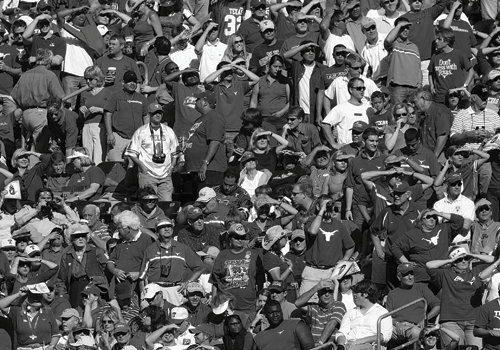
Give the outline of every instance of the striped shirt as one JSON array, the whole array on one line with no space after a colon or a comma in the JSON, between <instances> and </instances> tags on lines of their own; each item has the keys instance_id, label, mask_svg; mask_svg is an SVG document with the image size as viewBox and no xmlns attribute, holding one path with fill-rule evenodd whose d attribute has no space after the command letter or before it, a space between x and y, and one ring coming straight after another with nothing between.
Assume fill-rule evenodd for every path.
<instances>
[{"instance_id":1,"label":"striped shirt","mask_svg":"<svg viewBox=\"0 0 500 350\"><path fill-rule=\"evenodd\" d=\"M495 112L487 107L484 110L476 112L470 107L469 108L461 110L455 116L451 129L451 135L458 133L463 133L467 131L475 130L476 128L485 130L494 134L496 127L500 126L500 116ZM476 143L466 143L465 146L474 149L479 149L481 142Z\"/></svg>"},{"instance_id":2,"label":"striped shirt","mask_svg":"<svg viewBox=\"0 0 500 350\"><path fill-rule=\"evenodd\" d=\"M338 301L334 301L333 305L327 309L322 308L317 304L309 304L307 307L307 318L310 319L310 326L313 337L315 343L318 343L325 327L330 320L336 320L339 326L346 312L346 308L344 304ZM328 338L325 342L330 341Z\"/></svg>"}]
</instances>

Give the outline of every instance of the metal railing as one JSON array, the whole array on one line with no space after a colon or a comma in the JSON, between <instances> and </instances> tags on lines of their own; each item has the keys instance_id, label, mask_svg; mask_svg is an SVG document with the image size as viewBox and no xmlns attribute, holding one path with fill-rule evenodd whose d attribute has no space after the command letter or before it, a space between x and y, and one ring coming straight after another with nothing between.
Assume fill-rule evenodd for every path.
<instances>
[{"instance_id":1,"label":"metal railing","mask_svg":"<svg viewBox=\"0 0 500 350\"><path fill-rule=\"evenodd\" d=\"M379 317L377 321L377 350L381 350L381 324L382 320L417 303L422 302L424 303L424 325L428 324L427 323L427 302L424 298L420 298L409 303L387 313ZM391 350L398 350L403 348L416 342L417 340L409 341L394 348Z\"/></svg>"}]
</instances>

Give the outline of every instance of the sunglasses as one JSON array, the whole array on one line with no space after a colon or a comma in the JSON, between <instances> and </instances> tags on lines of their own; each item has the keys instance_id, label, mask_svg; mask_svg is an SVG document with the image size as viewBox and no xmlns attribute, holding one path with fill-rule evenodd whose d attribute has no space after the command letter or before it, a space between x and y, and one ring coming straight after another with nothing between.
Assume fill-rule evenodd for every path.
<instances>
[{"instance_id":1,"label":"sunglasses","mask_svg":"<svg viewBox=\"0 0 500 350\"><path fill-rule=\"evenodd\" d=\"M362 66L354 66L356 67L352 66L348 66L352 69L355 70L361 70L362 68Z\"/></svg>"},{"instance_id":2,"label":"sunglasses","mask_svg":"<svg viewBox=\"0 0 500 350\"><path fill-rule=\"evenodd\" d=\"M266 5L260 5L254 8L256 11L259 10L266 10Z\"/></svg>"},{"instance_id":3,"label":"sunglasses","mask_svg":"<svg viewBox=\"0 0 500 350\"><path fill-rule=\"evenodd\" d=\"M436 220L438 219L437 215L427 215L423 218L428 219L432 219Z\"/></svg>"},{"instance_id":4,"label":"sunglasses","mask_svg":"<svg viewBox=\"0 0 500 350\"><path fill-rule=\"evenodd\" d=\"M459 94L453 93L454 94L449 94L449 98L458 98L461 96Z\"/></svg>"},{"instance_id":5,"label":"sunglasses","mask_svg":"<svg viewBox=\"0 0 500 350\"><path fill-rule=\"evenodd\" d=\"M454 261L458 263L465 262L469 262L471 259L471 257L467 256L465 257L460 258Z\"/></svg>"},{"instance_id":6,"label":"sunglasses","mask_svg":"<svg viewBox=\"0 0 500 350\"><path fill-rule=\"evenodd\" d=\"M410 25L406 25L406 26L401 27L401 31L408 30L410 29Z\"/></svg>"},{"instance_id":7,"label":"sunglasses","mask_svg":"<svg viewBox=\"0 0 500 350\"><path fill-rule=\"evenodd\" d=\"M382 2L382 6L384 6L395 2L397 0L390 0Z\"/></svg>"},{"instance_id":8,"label":"sunglasses","mask_svg":"<svg viewBox=\"0 0 500 350\"><path fill-rule=\"evenodd\" d=\"M485 211L490 211L490 207L486 205L480 207L476 210L480 212Z\"/></svg>"},{"instance_id":9,"label":"sunglasses","mask_svg":"<svg viewBox=\"0 0 500 350\"><path fill-rule=\"evenodd\" d=\"M462 186L462 182L460 181L454 183L452 184L448 184L452 187L458 187L456 186L460 187Z\"/></svg>"},{"instance_id":10,"label":"sunglasses","mask_svg":"<svg viewBox=\"0 0 500 350\"><path fill-rule=\"evenodd\" d=\"M256 141L263 140L267 140L268 139L267 136L260 136L256 138Z\"/></svg>"},{"instance_id":11,"label":"sunglasses","mask_svg":"<svg viewBox=\"0 0 500 350\"><path fill-rule=\"evenodd\" d=\"M364 29L367 31L371 31L376 30L376 25L373 25L367 28Z\"/></svg>"},{"instance_id":12,"label":"sunglasses","mask_svg":"<svg viewBox=\"0 0 500 350\"><path fill-rule=\"evenodd\" d=\"M309 46L311 47L308 47L301 51L304 53L311 52L315 52L315 47Z\"/></svg>"},{"instance_id":13,"label":"sunglasses","mask_svg":"<svg viewBox=\"0 0 500 350\"><path fill-rule=\"evenodd\" d=\"M157 201L157 199L142 199L143 202L148 203L156 203Z\"/></svg>"},{"instance_id":14,"label":"sunglasses","mask_svg":"<svg viewBox=\"0 0 500 350\"><path fill-rule=\"evenodd\" d=\"M401 275L404 277L410 275L414 275L414 271L409 271L403 274Z\"/></svg>"},{"instance_id":15,"label":"sunglasses","mask_svg":"<svg viewBox=\"0 0 500 350\"><path fill-rule=\"evenodd\" d=\"M18 265L18 267L30 267L31 265L31 263L29 262L19 262Z\"/></svg>"},{"instance_id":16,"label":"sunglasses","mask_svg":"<svg viewBox=\"0 0 500 350\"><path fill-rule=\"evenodd\" d=\"M267 34L275 32L274 31L274 29L267 29L262 33Z\"/></svg>"},{"instance_id":17,"label":"sunglasses","mask_svg":"<svg viewBox=\"0 0 500 350\"><path fill-rule=\"evenodd\" d=\"M114 336L118 337L125 336L129 334L129 332L118 332L114 334L116 335Z\"/></svg>"},{"instance_id":18,"label":"sunglasses","mask_svg":"<svg viewBox=\"0 0 500 350\"><path fill-rule=\"evenodd\" d=\"M365 91L366 89L366 87L362 86L357 86L359 87L354 87L352 88L358 91Z\"/></svg>"},{"instance_id":19,"label":"sunglasses","mask_svg":"<svg viewBox=\"0 0 500 350\"><path fill-rule=\"evenodd\" d=\"M243 40L236 40L235 39L234 44L243 44Z\"/></svg>"},{"instance_id":20,"label":"sunglasses","mask_svg":"<svg viewBox=\"0 0 500 350\"><path fill-rule=\"evenodd\" d=\"M287 121L291 121L292 122L296 120L298 118L287 118Z\"/></svg>"},{"instance_id":21,"label":"sunglasses","mask_svg":"<svg viewBox=\"0 0 500 350\"><path fill-rule=\"evenodd\" d=\"M296 22L298 24L307 24L307 19L301 19Z\"/></svg>"},{"instance_id":22,"label":"sunglasses","mask_svg":"<svg viewBox=\"0 0 500 350\"><path fill-rule=\"evenodd\" d=\"M229 237L230 239L239 240L249 240L248 236L247 235L243 236L237 235L230 235Z\"/></svg>"},{"instance_id":23,"label":"sunglasses","mask_svg":"<svg viewBox=\"0 0 500 350\"><path fill-rule=\"evenodd\" d=\"M301 238L296 238L291 241L295 244L299 243L304 242L305 239Z\"/></svg>"},{"instance_id":24,"label":"sunglasses","mask_svg":"<svg viewBox=\"0 0 500 350\"><path fill-rule=\"evenodd\" d=\"M399 113L394 115L397 117L406 116L409 114L405 113Z\"/></svg>"},{"instance_id":25,"label":"sunglasses","mask_svg":"<svg viewBox=\"0 0 500 350\"><path fill-rule=\"evenodd\" d=\"M403 196L406 192L393 192L393 195L399 197Z\"/></svg>"}]
</instances>

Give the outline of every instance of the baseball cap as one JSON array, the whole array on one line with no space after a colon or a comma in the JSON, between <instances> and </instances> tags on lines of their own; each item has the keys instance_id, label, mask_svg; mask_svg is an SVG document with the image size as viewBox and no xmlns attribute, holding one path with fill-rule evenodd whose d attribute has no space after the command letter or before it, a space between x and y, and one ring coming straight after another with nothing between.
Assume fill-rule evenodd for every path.
<instances>
[{"instance_id":1,"label":"baseball cap","mask_svg":"<svg viewBox=\"0 0 500 350\"><path fill-rule=\"evenodd\" d=\"M368 28L372 26L372 25L376 25L376 23L372 18L366 17L362 20L362 27L364 28Z\"/></svg>"},{"instance_id":2,"label":"baseball cap","mask_svg":"<svg viewBox=\"0 0 500 350\"><path fill-rule=\"evenodd\" d=\"M149 283L149 284L145 286L141 294L141 299L150 299L154 297L158 292L162 292L162 289L158 284L154 283Z\"/></svg>"},{"instance_id":3,"label":"baseball cap","mask_svg":"<svg viewBox=\"0 0 500 350\"><path fill-rule=\"evenodd\" d=\"M491 208L492 204L490 201L484 198L481 198L475 205L475 210L483 206L487 206Z\"/></svg>"},{"instance_id":4,"label":"baseball cap","mask_svg":"<svg viewBox=\"0 0 500 350\"><path fill-rule=\"evenodd\" d=\"M274 281L269 285L268 289L269 291L274 290L279 291L280 293L285 291L284 281L280 281L276 280L278 281Z\"/></svg>"},{"instance_id":5,"label":"baseball cap","mask_svg":"<svg viewBox=\"0 0 500 350\"><path fill-rule=\"evenodd\" d=\"M212 199L216 197L216 192L210 187L203 187L199 192L199 196L196 201L201 202L207 203L208 202Z\"/></svg>"},{"instance_id":6,"label":"baseball cap","mask_svg":"<svg viewBox=\"0 0 500 350\"><path fill-rule=\"evenodd\" d=\"M267 5L266 0L252 0L251 3L251 7L257 7L261 5L266 5L267 8Z\"/></svg>"},{"instance_id":7,"label":"baseball cap","mask_svg":"<svg viewBox=\"0 0 500 350\"><path fill-rule=\"evenodd\" d=\"M215 258L217 257L220 252L220 251L217 247L213 246L205 246L202 251L198 251L197 254L200 256L209 256Z\"/></svg>"},{"instance_id":8,"label":"baseball cap","mask_svg":"<svg viewBox=\"0 0 500 350\"><path fill-rule=\"evenodd\" d=\"M89 156L83 153L78 151L74 151L72 155L65 157L68 159L72 159L81 157L85 157L89 158Z\"/></svg>"},{"instance_id":9,"label":"baseball cap","mask_svg":"<svg viewBox=\"0 0 500 350\"><path fill-rule=\"evenodd\" d=\"M200 216L204 216L203 213L200 208L197 207L193 207L189 209L187 215L188 219L196 219L200 217Z\"/></svg>"},{"instance_id":10,"label":"baseball cap","mask_svg":"<svg viewBox=\"0 0 500 350\"><path fill-rule=\"evenodd\" d=\"M450 172L452 173L447 174L446 178L446 182L451 183L453 183L464 180L463 179L462 177L459 173L455 172Z\"/></svg>"},{"instance_id":11,"label":"baseball cap","mask_svg":"<svg viewBox=\"0 0 500 350\"><path fill-rule=\"evenodd\" d=\"M247 152L244 152L239 160L240 163L242 164L248 161L254 159L255 161L256 157L254 153L250 151L245 151Z\"/></svg>"},{"instance_id":12,"label":"baseball cap","mask_svg":"<svg viewBox=\"0 0 500 350\"><path fill-rule=\"evenodd\" d=\"M350 129L358 132L364 132L369 126L366 122L359 120L357 121L355 121Z\"/></svg>"},{"instance_id":13,"label":"baseball cap","mask_svg":"<svg viewBox=\"0 0 500 350\"><path fill-rule=\"evenodd\" d=\"M460 257L464 257L470 255L470 252L467 246L459 245L460 246L455 246L451 248L448 254L450 259L454 259Z\"/></svg>"},{"instance_id":14,"label":"baseball cap","mask_svg":"<svg viewBox=\"0 0 500 350\"><path fill-rule=\"evenodd\" d=\"M291 236L291 240L296 239L294 238L300 237L305 239L305 234L304 230L300 229L295 229L297 230L292 231Z\"/></svg>"},{"instance_id":15,"label":"baseball cap","mask_svg":"<svg viewBox=\"0 0 500 350\"><path fill-rule=\"evenodd\" d=\"M393 188L393 192L402 193L406 192L410 190L410 186L409 185L406 181L402 181L395 184Z\"/></svg>"},{"instance_id":16,"label":"baseball cap","mask_svg":"<svg viewBox=\"0 0 500 350\"><path fill-rule=\"evenodd\" d=\"M84 335L79 338L77 342L73 343L70 343L70 345L76 348L77 348L80 346L86 346L90 347L95 348L96 346L94 339L90 336L86 336Z\"/></svg>"},{"instance_id":17,"label":"baseball cap","mask_svg":"<svg viewBox=\"0 0 500 350\"><path fill-rule=\"evenodd\" d=\"M280 225L276 225L269 228L266 232L266 234L264 239L262 243L262 246L264 250L269 250L275 242L276 242L291 232L290 230L286 230Z\"/></svg>"},{"instance_id":18,"label":"baseball cap","mask_svg":"<svg viewBox=\"0 0 500 350\"><path fill-rule=\"evenodd\" d=\"M356 157L355 156L351 154L347 154L346 152L340 150L338 151L337 151L333 154L332 159L334 161L347 159L352 158Z\"/></svg>"},{"instance_id":19,"label":"baseball cap","mask_svg":"<svg viewBox=\"0 0 500 350\"><path fill-rule=\"evenodd\" d=\"M163 112L163 109L161 105L157 103L151 103L148 107L147 109L148 113L153 113L159 111Z\"/></svg>"},{"instance_id":20,"label":"baseball cap","mask_svg":"<svg viewBox=\"0 0 500 350\"><path fill-rule=\"evenodd\" d=\"M80 316L77 310L73 308L66 308L62 313L60 317L61 319L75 317L80 318Z\"/></svg>"},{"instance_id":21,"label":"baseball cap","mask_svg":"<svg viewBox=\"0 0 500 350\"><path fill-rule=\"evenodd\" d=\"M160 220L156 223L156 230L158 230L163 227L172 227L174 226L172 220L168 218L164 218Z\"/></svg>"},{"instance_id":22,"label":"baseball cap","mask_svg":"<svg viewBox=\"0 0 500 350\"><path fill-rule=\"evenodd\" d=\"M138 78L135 72L131 70L127 71L126 71L123 76L123 81L124 83L135 82L137 83L138 82Z\"/></svg>"},{"instance_id":23,"label":"baseball cap","mask_svg":"<svg viewBox=\"0 0 500 350\"><path fill-rule=\"evenodd\" d=\"M397 273L400 273L405 274L410 271L414 271L414 266L410 263L402 263L398 265L397 269Z\"/></svg>"},{"instance_id":24,"label":"baseball cap","mask_svg":"<svg viewBox=\"0 0 500 350\"><path fill-rule=\"evenodd\" d=\"M130 332L130 328L128 324L124 322L118 322L116 325L114 330L113 333L114 334L122 332Z\"/></svg>"},{"instance_id":25,"label":"baseball cap","mask_svg":"<svg viewBox=\"0 0 500 350\"><path fill-rule=\"evenodd\" d=\"M260 22L260 31L263 32L268 29L275 29L275 25L273 21L269 20L264 20Z\"/></svg>"},{"instance_id":26,"label":"baseball cap","mask_svg":"<svg viewBox=\"0 0 500 350\"><path fill-rule=\"evenodd\" d=\"M224 313L227 309L229 305L229 300L226 300L225 302L215 307L212 307L212 312L216 315L218 315Z\"/></svg>"},{"instance_id":27,"label":"baseball cap","mask_svg":"<svg viewBox=\"0 0 500 350\"><path fill-rule=\"evenodd\" d=\"M0 243L0 249L13 247L14 248L16 247L16 243L14 239L10 238L5 238L7 239L3 239Z\"/></svg>"},{"instance_id":28,"label":"baseball cap","mask_svg":"<svg viewBox=\"0 0 500 350\"><path fill-rule=\"evenodd\" d=\"M101 294L101 290L95 285L87 285L84 290L79 294L84 295L88 295L93 294L97 296L100 296Z\"/></svg>"},{"instance_id":29,"label":"baseball cap","mask_svg":"<svg viewBox=\"0 0 500 350\"><path fill-rule=\"evenodd\" d=\"M488 99L489 95L489 90L488 86L482 83L478 83L473 87L471 91L471 95L477 95L480 99L484 101Z\"/></svg>"},{"instance_id":30,"label":"baseball cap","mask_svg":"<svg viewBox=\"0 0 500 350\"><path fill-rule=\"evenodd\" d=\"M201 292L204 296L204 290L201 284L197 282L189 282L187 285L187 292L190 293L197 292Z\"/></svg>"},{"instance_id":31,"label":"baseball cap","mask_svg":"<svg viewBox=\"0 0 500 350\"><path fill-rule=\"evenodd\" d=\"M232 234L240 236L245 236L247 233L246 229L244 227L241 223L232 223L228 231L228 235L232 235Z\"/></svg>"},{"instance_id":32,"label":"baseball cap","mask_svg":"<svg viewBox=\"0 0 500 350\"><path fill-rule=\"evenodd\" d=\"M171 317L170 321L173 323L178 324L182 323L183 321L189 317L189 315L187 309L183 307L173 307L171 311Z\"/></svg>"},{"instance_id":33,"label":"baseball cap","mask_svg":"<svg viewBox=\"0 0 500 350\"><path fill-rule=\"evenodd\" d=\"M494 69L490 71L487 76L488 80L492 80L499 76L500 76L500 71Z\"/></svg>"},{"instance_id":34,"label":"baseball cap","mask_svg":"<svg viewBox=\"0 0 500 350\"><path fill-rule=\"evenodd\" d=\"M202 323L193 329L189 329L189 332L193 334L203 333L207 334L211 336L215 336L215 328L212 324Z\"/></svg>"},{"instance_id":35,"label":"baseball cap","mask_svg":"<svg viewBox=\"0 0 500 350\"><path fill-rule=\"evenodd\" d=\"M197 92L193 94L197 99L202 98L206 99L209 104L215 105L217 102L217 100L215 94L211 91L206 90L206 91L201 92Z\"/></svg>"},{"instance_id":36,"label":"baseball cap","mask_svg":"<svg viewBox=\"0 0 500 350\"><path fill-rule=\"evenodd\" d=\"M109 32L110 32L110 31L107 26L106 26L102 24L101 24L97 26L97 28L101 36L103 36Z\"/></svg>"},{"instance_id":37,"label":"baseball cap","mask_svg":"<svg viewBox=\"0 0 500 350\"><path fill-rule=\"evenodd\" d=\"M131 284L128 280L120 283L117 283L115 287L115 297L120 300L124 300L132 297L132 286Z\"/></svg>"},{"instance_id":38,"label":"baseball cap","mask_svg":"<svg viewBox=\"0 0 500 350\"><path fill-rule=\"evenodd\" d=\"M25 248L25 254L28 256L30 256L37 253L41 253L41 252L38 246L33 244L29 245Z\"/></svg>"},{"instance_id":39,"label":"baseball cap","mask_svg":"<svg viewBox=\"0 0 500 350\"><path fill-rule=\"evenodd\" d=\"M45 0L41 0L43 1L39 1L36 7L39 9L52 8L52 6Z\"/></svg>"}]
</instances>

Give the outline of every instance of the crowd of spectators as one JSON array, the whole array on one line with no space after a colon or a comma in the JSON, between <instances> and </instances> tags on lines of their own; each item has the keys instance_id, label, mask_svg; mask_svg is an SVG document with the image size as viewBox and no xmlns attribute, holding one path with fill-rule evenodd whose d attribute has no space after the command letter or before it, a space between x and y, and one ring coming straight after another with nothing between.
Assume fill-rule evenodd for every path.
<instances>
[{"instance_id":1,"label":"crowd of spectators","mask_svg":"<svg viewBox=\"0 0 500 350\"><path fill-rule=\"evenodd\" d=\"M0 5L0 350L278 350L372 350L400 348L500 350L500 5L494 0L1 0Z\"/></svg>"}]
</instances>

